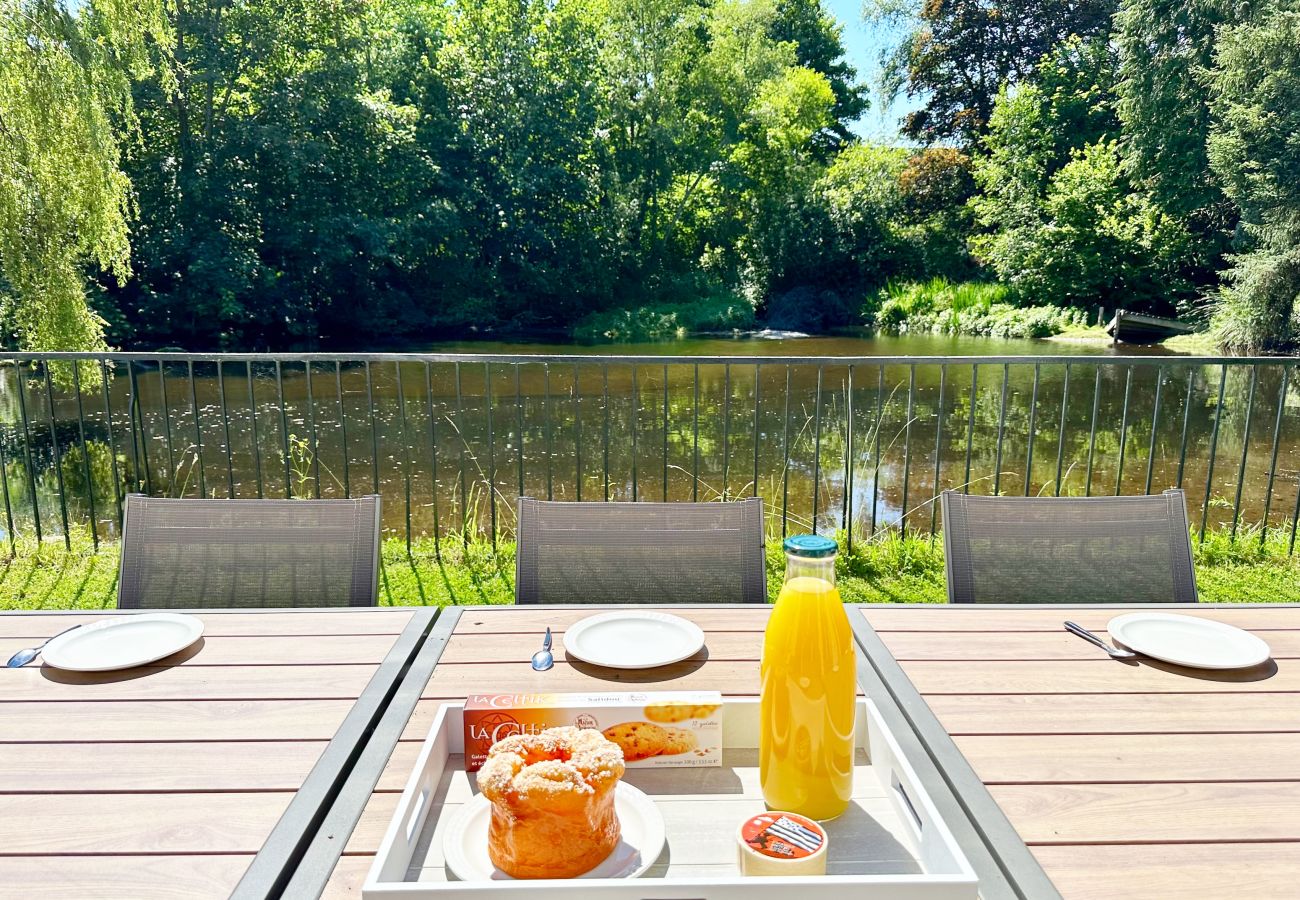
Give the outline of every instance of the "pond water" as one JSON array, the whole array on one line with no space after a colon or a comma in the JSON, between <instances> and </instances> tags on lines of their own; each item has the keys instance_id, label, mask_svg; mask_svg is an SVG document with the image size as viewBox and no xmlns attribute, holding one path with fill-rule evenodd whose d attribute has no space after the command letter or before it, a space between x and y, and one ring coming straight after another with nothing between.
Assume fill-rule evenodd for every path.
<instances>
[{"instance_id":1,"label":"pond water","mask_svg":"<svg viewBox=\"0 0 1300 900\"><path fill-rule=\"evenodd\" d=\"M936 524L932 500L941 489L966 487L974 493L1083 494L1141 493L1182 485L1193 525L1233 520L1291 529L1300 485L1300 392L1290 360L1256 366L1200 364L1158 349L1123 348L1125 363L1109 345L917 335L888 338L749 335L642 344L539 344L491 341L421 347L427 353L677 356L671 363L606 360L507 362L286 357L253 363L204 359L116 362L107 384L83 384L81 394L48 385L40 368L7 369L0 381L0 437L8 516L17 530L58 534L64 525L94 519L101 537L115 534L117 496L128 489L169 496L336 496L380 492L386 533L417 535L473 527L510 533L516 496L616 500L711 499L757 494L765 499L772 532L852 527L855 537L901 521L926 531ZM1022 362L934 362L933 358L1024 354L1047 358ZM854 362L762 362L767 358L857 357ZM910 358L877 365L878 356Z\"/></svg>"}]
</instances>

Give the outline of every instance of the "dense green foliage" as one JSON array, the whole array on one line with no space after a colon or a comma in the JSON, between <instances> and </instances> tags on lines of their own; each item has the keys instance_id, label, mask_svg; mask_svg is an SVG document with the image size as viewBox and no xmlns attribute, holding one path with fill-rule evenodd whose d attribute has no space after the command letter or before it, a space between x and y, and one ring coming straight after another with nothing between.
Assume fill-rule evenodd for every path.
<instances>
[{"instance_id":1,"label":"dense green foliage","mask_svg":"<svg viewBox=\"0 0 1300 900\"><path fill-rule=\"evenodd\" d=\"M437 547L431 538L414 541L409 554L404 539L385 539L381 551L380 604L425 606L503 604L513 603L515 562L513 541L500 540L495 548L485 540L463 541L458 537L445 537ZM20 546L17 554L0 562L0 609L113 609L116 605L119 546L105 543L97 551L82 537L66 552L62 543ZM1283 530L1270 531L1262 543L1256 531L1239 532L1234 539L1226 530L1210 530L1203 545L1193 541L1200 601L1208 603L1300 603L1300 556L1288 555L1289 534ZM837 583L845 603L946 603L942 538L919 534L903 536L889 530L867 542L855 541L854 548L837 557ZM781 587L786 555L775 540L767 545L768 600L775 600Z\"/></svg>"}]
</instances>

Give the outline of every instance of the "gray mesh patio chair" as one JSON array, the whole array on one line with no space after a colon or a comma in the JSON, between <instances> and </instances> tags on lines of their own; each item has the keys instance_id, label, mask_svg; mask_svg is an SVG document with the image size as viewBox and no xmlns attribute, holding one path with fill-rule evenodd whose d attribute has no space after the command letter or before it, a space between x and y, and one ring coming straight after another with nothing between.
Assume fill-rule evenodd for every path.
<instances>
[{"instance_id":1,"label":"gray mesh patio chair","mask_svg":"<svg viewBox=\"0 0 1300 900\"><path fill-rule=\"evenodd\" d=\"M762 499L709 503L549 502L520 497L516 573L516 603L619 603L644 604L766 602L763 532Z\"/></svg>"},{"instance_id":2,"label":"gray mesh patio chair","mask_svg":"<svg viewBox=\"0 0 1300 900\"><path fill-rule=\"evenodd\" d=\"M234 500L162 499L133 494L126 497L118 598L118 608L339 607L377 605L379 502L377 495L347 500Z\"/></svg>"},{"instance_id":3,"label":"gray mesh patio chair","mask_svg":"<svg viewBox=\"0 0 1300 900\"><path fill-rule=\"evenodd\" d=\"M1169 490L1160 495L1089 498L1041 498L970 496L952 490L942 493L943 531L949 602L955 603L1129 603L1198 602L1183 491Z\"/></svg>"}]
</instances>

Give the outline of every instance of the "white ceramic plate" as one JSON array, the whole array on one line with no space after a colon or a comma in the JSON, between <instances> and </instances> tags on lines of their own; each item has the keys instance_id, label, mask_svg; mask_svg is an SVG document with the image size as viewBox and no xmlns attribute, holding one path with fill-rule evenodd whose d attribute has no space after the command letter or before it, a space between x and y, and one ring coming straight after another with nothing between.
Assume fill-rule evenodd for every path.
<instances>
[{"instance_id":1,"label":"white ceramic plate","mask_svg":"<svg viewBox=\"0 0 1300 900\"><path fill-rule=\"evenodd\" d=\"M613 668L630 669L652 668L680 661L694 655L704 646L704 633L696 624L680 617L653 611L617 611L587 617L569 627L563 637L563 645L568 654L592 664Z\"/></svg>"},{"instance_id":2,"label":"white ceramic plate","mask_svg":"<svg viewBox=\"0 0 1300 900\"><path fill-rule=\"evenodd\" d=\"M45 664L62 669L77 671L108 671L135 667L162 659L188 647L203 635L204 623L194 616L175 613L146 613L104 620L80 627L50 641L41 653Z\"/></svg>"},{"instance_id":3,"label":"white ceramic plate","mask_svg":"<svg viewBox=\"0 0 1300 900\"><path fill-rule=\"evenodd\" d=\"M621 781L616 787L615 805L621 828L621 841L605 860L578 878L635 878L645 872L659 857L665 842L665 827L661 813L645 793ZM444 852L447 868L461 881L515 880L492 864L488 852L488 834L491 811L490 803L482 794L477 794L452 816L444 836Z\"/></svg>"},{"instance_id":4,"label":"white ceramic plate","mask_svg":"<svg viewBox=\"0 0 1300 900\"><path fill-rule=\"evenodd\" d=\"M1271 650L1264 641L1252 634L1230 625L1211 620L1182 615L1143 612L1120 615L1108 623L1109 636L1130 649L1159 660L1185 666L1210 669L1230 669L1251 667L1267 661Z\"/></svg>"}]
</instances>

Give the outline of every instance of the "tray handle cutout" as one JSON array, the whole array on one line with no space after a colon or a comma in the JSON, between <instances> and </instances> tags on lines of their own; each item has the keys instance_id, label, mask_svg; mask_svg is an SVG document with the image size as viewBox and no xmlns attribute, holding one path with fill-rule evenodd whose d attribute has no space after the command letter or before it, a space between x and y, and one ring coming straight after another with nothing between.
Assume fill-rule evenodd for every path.
<instances>
[{"instance_id":1,"label":"tray handle cutout","mask_svg":"<svg viewBox=\"0 0 1300 900\"><path fill-rule=\"evenodd\" d=\"M422 813L425 807L429 793L429 787L421 789L412 806L411 812L405 826L405 834L406 842L410 844L418 831L422 818Z\"/></svg>"},{"instance_id":2,"label":"tray handle cutout","mask_svg":"<svg viewBox=\"0 0 1300 900\"><path fill-rule=\"evenodd\" d=\"M891 770L891 786L897 798L899 809L904 813L903 817L919 841L923 828L923 821L917 810L915 805L906 788L903 784L897 770Z\"/></svg>"}]
</instances>

